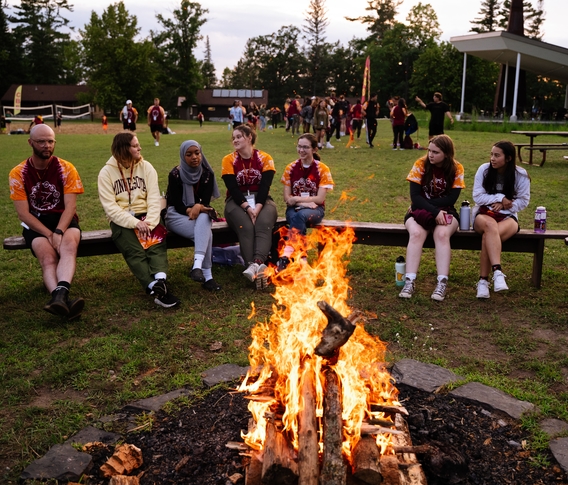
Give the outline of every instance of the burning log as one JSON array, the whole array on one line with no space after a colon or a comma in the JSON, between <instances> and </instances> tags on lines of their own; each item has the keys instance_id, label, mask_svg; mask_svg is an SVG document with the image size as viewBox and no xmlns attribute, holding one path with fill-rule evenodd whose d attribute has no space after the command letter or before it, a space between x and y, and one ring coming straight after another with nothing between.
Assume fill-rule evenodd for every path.
<instances>
[{"instance_id":1,"label":"burning log","mask_svg":"<svg viewBox=\"0 0 568 485\"><path fill-rule=\"evenodd\" d=\"M401 406L394 406L374 404L371 404L371 412L383 412L389 414L401 414L405 416L409 415L407 410Z\"/></svg>"},{"instance_id":2,"label":"burning log","mask_svg":"<svg viewBox=\"0 0 568 485\"><path fill-rule=\"evenodd\" d=\"M319 466L318 451L318 439L316 413L316 404L315 373L310 361L306 361L306 363L301 383L301 394L303 401L302 408L298 416L299 427L298 440L299 445L298 456L298 468L299 480L298 485L317 485L318 481Z\"/></svg>"},{"instance_id":3,"label":"burning log","mask_svg":"<svg viewBox=\"0 0 568 485\"><path fill-rule=\"evenodd\" d=\"M253 453L251 457L250 456L250 461L246 469L245 485L260 485L263 465L256 453Z\"/></svg>"},{"instance_id":4,"label":"burning log","mask_svg":"<svg viewBox=\"0 0 568 485\"><path fill-rule=\"evenodd\" d=\"M338 375L330 368L324 369L325 381L325 392L323 412L323 460L320 478L320 485L345 485L346 481L346 468L342 454L342 409Z\"/></svg>"},{"instance_id":5,"label":"burning log","mask_svg":"<svg viewBox=\"0 0 568 485\"><path fill-rule=\"evenodd\" d=\"M298 480L298 465L295 459L295 452L282 433L278 431L273 423L268 422L266 428L266 437L264 445L264 452L261 479L263 483L278 485L295 485Z\"/></svg>"},{"instance_id":6,"label":"burning log","mask_svg":"<svg viewBox=\"0 0 568 485\"><path fill-rule=\"evenodd\" d=\"M361 438L353 450L353 476L366 483L374 485L382 482L382 478L380 464L380 451L376 443L376 439L369 436Z\"/></svg>"},{"instance_id":7,"label":"burning log","mask_svg":"<svg viewBox=\"0 0 568 485\"><path fill-rule=\"evenodd\" d=\"M317 305L327 318L329 323L324 330L321 340L315 349L315 354L323 357L329 359L334 357L338 349L346 343L353 333L356 327L351 320L356 321L359 315L357 312L350 315L349 318L345 318L325 301L318 301Z\"/></svg>"}]
</instances>

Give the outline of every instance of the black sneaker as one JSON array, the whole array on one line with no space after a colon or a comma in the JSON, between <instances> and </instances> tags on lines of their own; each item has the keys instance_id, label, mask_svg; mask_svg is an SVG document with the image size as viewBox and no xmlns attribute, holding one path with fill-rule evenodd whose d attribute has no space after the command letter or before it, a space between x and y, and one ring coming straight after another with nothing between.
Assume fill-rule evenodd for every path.
<instances>
[{"instance_id":1,"label":"black sneaker","mask_svg":"<svg viewBox=\"0 0 568 485\"><path fill-rule=\"evenodd\" d=\"M205 282L205 277L204 277L202 269L198 268L195 268L191 270L189 275L192 280L196 282L203 283Z\"/></svg>"},{"instance_id":2,"label":"black sneaker","mask_svg":"<svg viewBox=\"0 0 568 485\"><path fill-rule=\"evenodd\" d=\"M68 295L68 289L59 285L52 293L52 297L50 301L44 306L44 310L54 315L65 316L69 315L69 308L67 303Z\"/></svg>"},{"instance_id":3,"label":"black sneaker","mask_svg":"<svg viewBox=\"0 0 568 485\"><path fill-rule=\"evenodd\" d=\"M165 308L171 308L179 305L180 304L180 300L170 293L166 293L165 295L159 296L153 300L156 304Z\"/></svg>"},{"instance_id":4,"label":"black sneaker","mask_svg":"<svg viewBox=\"0 0 568 485\"><path fill-rule=\"evenodd\" d=\"M218 283L213 280L215 279L210 279L202 284L203 288L209 291L215 292L216 291L220 291L222 287Z\"/></svg>"},{"instance_id":5,"label":"black sneaker","mask_svg":"<svg viewBox=\"0 0 568 485\"><path fill-rule=\"evenodd\" d=\"M70 321L78 318L81 316L85 303L84 299L80 298L75 299L68 302L69 312L67 316L68 321Z\"/></svg>"},{"instance_id":6,"label":"black sneaker","mask_svg":"<svg viewBox=\"0 0 568 485\"><path fill-rule=\"evenodd\" d=\"M290 259L286 256L282 256L277 262L277 273L278 273L286 269L290 263Z\"/></svg>"},{"instance_id":7,"label":"black sneaker","mask_svg":"<svg viewBox=\"0 0 568 485\"><path fill-rule=\"evenodd\" d=\"M150 294L152 295L156 295L158 298L167 294L167 290L166 283L164 279L158 279L154 285L153 286Z\"/></svg>"}]
</instances>

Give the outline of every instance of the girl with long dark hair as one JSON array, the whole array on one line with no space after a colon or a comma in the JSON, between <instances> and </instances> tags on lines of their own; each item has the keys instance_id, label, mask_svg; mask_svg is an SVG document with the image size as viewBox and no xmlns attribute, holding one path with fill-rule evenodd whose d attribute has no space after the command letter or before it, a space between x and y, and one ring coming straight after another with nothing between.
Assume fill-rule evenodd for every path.
<instances>
[{"instance_id":1,"label":"girl with long dark hair","mask_svg":"<svg viewBox=\"0 0 568 485\"><path fill-rule=\"evenodd\" d=\"M474 180L473 197L476 205L474 209L474 230L482 235L482 248L480 258L480 279L477 284L477 298L486 299L490 297L489 286L489 273L493 270L493 287L495 292L503 291L508 289L501 267L501 254L502 242L508 239L518 232L519 228L517 213L528 206L530 199L530 178L525 169L515 165L515 147L510 141L499 141L493 145L489 163L485 163L479 167Z\"/></svg>"}]
</instances>

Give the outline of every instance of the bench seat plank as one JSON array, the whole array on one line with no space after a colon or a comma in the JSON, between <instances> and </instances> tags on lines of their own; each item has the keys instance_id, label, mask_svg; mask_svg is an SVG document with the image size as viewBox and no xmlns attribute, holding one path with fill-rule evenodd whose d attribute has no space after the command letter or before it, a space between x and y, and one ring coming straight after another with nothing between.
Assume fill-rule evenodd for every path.
<instances>
[{"instance_id":1,"label":"bench seat plank","mask_svg":"<svg viewBox=\"0 0 568 485\"><path fill-rule=\"evenodd\" d=\"M408 245L409 236L404 224L350 221L324 220L318 226L328 227L343 231L348 226L354 230L356 238L355 243L376 246L404 247ZM502 251L507 252L533 253L533 271L530 282L539 289L541 282L544 253L544 243L546 239L564 239L568 245L568 231L556 230L548 230L544 233L537 233L527 229L521 229L516 235L503 243ZM78 250L78 257L114 254L119 253L112 240L110 228L104 230L84 231ZM481 236L472 230L466 231L458 231L451 238L452 249L465 250L481 250ZM231 230L226 222L214 222L212 226L213 245L234 245L238 240L236 234ZM172 233L168 233L167 244L169 249L173 249L194 246L192 241ZM5 250L15 250L26 249L25 240L20 236L5 238L3 246ZM433 239L430 234L424 244L424 248L435 248ZM276 225L281 225L285 222L285 218L279 218Z\"/></svg>"}]
</instances>

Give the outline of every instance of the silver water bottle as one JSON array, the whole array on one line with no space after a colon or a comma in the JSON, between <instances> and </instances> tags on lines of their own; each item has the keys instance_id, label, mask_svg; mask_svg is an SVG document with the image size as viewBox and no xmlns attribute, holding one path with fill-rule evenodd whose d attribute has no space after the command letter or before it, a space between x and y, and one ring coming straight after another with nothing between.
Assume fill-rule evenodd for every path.
<instances>
[{"instance_id":1,"label":"silver water bottle","mask_svg":"<svg viewBox=\"0 0 568 485\"><path fill-rule=\"evenodd\" d=\"M460 212L460 230L465 231L471 230L470 229L471 210L469 201L463 201L461 205Z\"/></svg>"}]
</instances>

